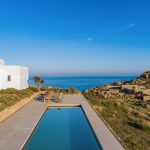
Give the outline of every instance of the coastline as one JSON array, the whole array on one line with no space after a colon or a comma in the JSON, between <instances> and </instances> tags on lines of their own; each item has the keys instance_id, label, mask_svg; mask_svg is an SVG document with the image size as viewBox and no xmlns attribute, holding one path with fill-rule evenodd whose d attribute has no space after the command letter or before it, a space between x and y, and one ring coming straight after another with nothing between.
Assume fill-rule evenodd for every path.
<instances>
[{"instance_id":1,"label":"coastline","mask_svg":"<svg viewBox=\"0 0 150 150\"><path fill-rule=\"evenodd\" d=\"M68 77L53 77L45 76L41 76L42 79L45 80L45 84L42 85L46 87L52 86L53 87L54 87L67 89L73 87L77 89L81 92L85 90L89 89L95 86L101 86L113 83L113 82L122 81L127 81L132 80L136 78L136 76L86 76ZM30 76L29 80L29 84L31 85L35 85L34 81L33 80L33 76Z\"/></svg>"}]
</instances>

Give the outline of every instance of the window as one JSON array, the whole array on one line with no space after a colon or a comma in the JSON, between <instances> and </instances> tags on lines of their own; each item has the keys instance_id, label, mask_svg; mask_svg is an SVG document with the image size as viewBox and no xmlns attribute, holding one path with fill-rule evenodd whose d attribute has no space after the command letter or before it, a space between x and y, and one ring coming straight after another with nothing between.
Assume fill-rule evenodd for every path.
<instances>
[{"instance_id":1,"label":"window","mask_svg":"<svg viewBox=\"0 0 150 150\"><path fill-rule=\"evenodd\" d=\"M6 79L10 82L11 81L11 77L12 76L8 75L8 79Z\"/></svg>"}]
</instances>

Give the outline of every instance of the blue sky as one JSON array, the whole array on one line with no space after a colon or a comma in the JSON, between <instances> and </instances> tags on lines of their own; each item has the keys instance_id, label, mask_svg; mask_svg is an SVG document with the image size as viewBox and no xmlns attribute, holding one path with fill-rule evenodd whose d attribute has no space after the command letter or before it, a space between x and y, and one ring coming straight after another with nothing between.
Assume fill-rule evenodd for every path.
<instances>
[{"instance_id":1,"label":"blue sky","mask_svg":"<svg viewBox=\"0 0 150 150\"><path fill-rule=\"evenodd\" d=\"M150 70L150 8L149 10L150 0L12 0L0 0L0 57L6 60L8 64L18 64L28 66L30 69L30 74L46 74L54 76L71 75L137 75L146 70Z\"/></svg>"}]
</instances>

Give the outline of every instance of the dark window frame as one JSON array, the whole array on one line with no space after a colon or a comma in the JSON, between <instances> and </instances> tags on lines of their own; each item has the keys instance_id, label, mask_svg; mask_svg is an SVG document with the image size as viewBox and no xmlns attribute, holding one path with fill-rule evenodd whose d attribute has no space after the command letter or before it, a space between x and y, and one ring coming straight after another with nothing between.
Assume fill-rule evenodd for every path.
<instances>
[{"instance_id":1,"label":"dark window frame","mask_svg":"<svg viewBox=\"0 0 150 150\"><path fill-rule=\"evenodd\" d=\"M11 75L8 75L7 77L7 81L10 82L11 82Z\"/></svg>"}]
</instances>

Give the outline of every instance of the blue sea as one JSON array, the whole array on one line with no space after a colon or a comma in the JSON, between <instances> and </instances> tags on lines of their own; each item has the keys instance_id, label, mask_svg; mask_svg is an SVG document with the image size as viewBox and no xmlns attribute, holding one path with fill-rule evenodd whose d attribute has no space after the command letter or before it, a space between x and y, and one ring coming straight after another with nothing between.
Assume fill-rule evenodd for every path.
<instances>
[{"instance_id":1,"label":"blue sea","mask_svg":"<svg viewBox=\"0 0 150 150\"><path fill-rule=\"evenodd\" d=\"M62 88L67 89L71 87L77 88L80 92L81 91L92 88L92 87L97 86L109 84L117 81L127 81L132 80L136 78L136 76L100 76L84 77L54 77L42 76L44 77L40 77L45 81L43 85L43 86L47 86L46 87L50 86ZM31 85L35 85L35 83L32 76L31 78L30 76L29 84Z\"/></svg>"}]
</instances>

